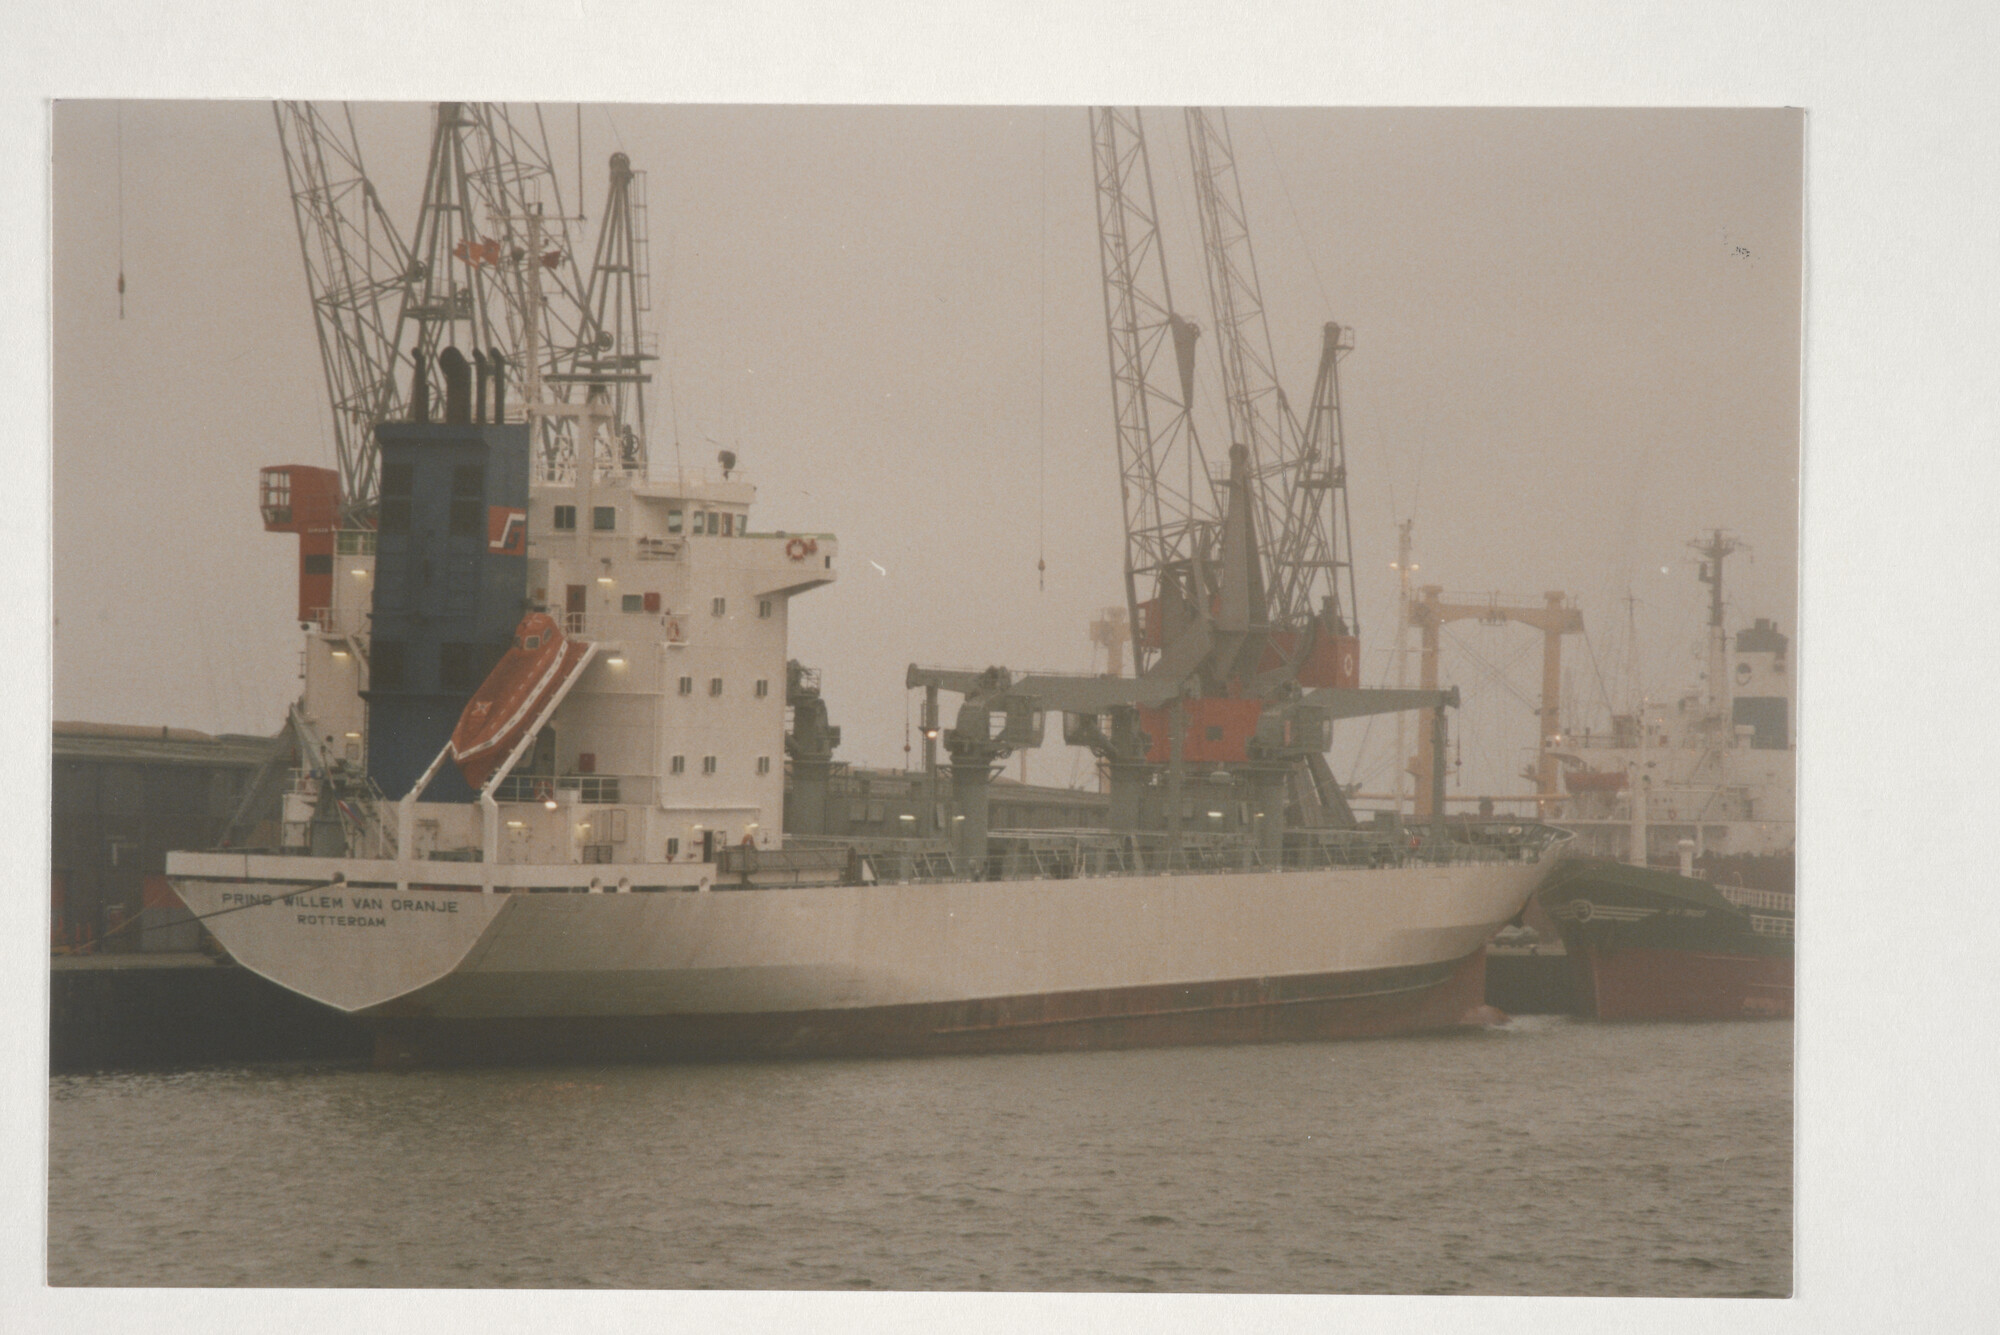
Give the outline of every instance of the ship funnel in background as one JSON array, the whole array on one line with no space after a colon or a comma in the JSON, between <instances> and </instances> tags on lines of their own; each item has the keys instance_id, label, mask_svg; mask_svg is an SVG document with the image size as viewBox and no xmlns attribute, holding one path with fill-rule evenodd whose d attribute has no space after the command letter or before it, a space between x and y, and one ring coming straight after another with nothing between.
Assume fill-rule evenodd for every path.
<instances>
[{"instance_id":1,"label":"ship funnel in background","mask_svg":"<svg viewBox=\"0 0 2000 1335\"><path fill-rule=\"evenodd\" d=\"M490 376L488 360L482 351L475 348L472 355L476 378L473 407L473 422L483 424L486 420L487 389Z\"/></svg>"},{"instance_id":2,"label":"ship funnel in background","mask_svg":"<svg viewBox=\"0 0 2000 1335\"><path fill-rule=\"evenodd\" d=\"M438 354L438 361L445 385L445 399L444 422L448 424L469 424L471 420L471 368L464 356L455 347L449 346Z\"/></svg>"}]
</instances>

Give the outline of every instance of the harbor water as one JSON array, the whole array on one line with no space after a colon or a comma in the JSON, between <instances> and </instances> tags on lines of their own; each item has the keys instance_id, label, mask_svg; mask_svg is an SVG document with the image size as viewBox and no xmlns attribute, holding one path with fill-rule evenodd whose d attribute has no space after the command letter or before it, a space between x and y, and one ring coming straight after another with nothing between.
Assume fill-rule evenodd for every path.
<instances>
[{"instance_id":1,"label":"harbor water","mask_svg":"<svg viewBox=\"0 0 2000 1335\"><path fill-rule=\"evenodd\" d=\"M166 1074L57 1076L51 1086L48 1275L52 1285L523 1287L1785 1296L1792 1288L1792 1024L1610 1025L1528 1016L1501 1028L1454 1036L1365 1042L887 1061L393 1073L341 1067L247 1066Z\"/></svg>"}]
</instances>

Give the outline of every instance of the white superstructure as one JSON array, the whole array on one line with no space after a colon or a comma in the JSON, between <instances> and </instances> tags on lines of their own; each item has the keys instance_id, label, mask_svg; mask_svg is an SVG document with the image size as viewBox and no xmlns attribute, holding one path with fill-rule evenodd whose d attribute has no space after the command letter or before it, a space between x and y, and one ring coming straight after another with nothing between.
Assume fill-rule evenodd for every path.
<instances>
[{"instance_id":1,"label":"white superstructure","mask_svg":"<svg viewBox=\"0 0 2000 1335\"><path fill-rule=\"evenodd\" d=\"M1569 795L1555 821L1578 834L1576 853L1636 862L1642 845L1653 864L1672 865L1684 850L1696 857L1775 856L1792 852L1795 840L1795 749L1791 732L1791 679L1788 638L1762 618L1714 647L1707 681L1672 703L1643 702L1636 712L1614 716L1611 733L1575 731L1562 738L1561 753Z\"/></svg>"},{"instance_id":2,"label":"white superstructure","mask_svg":"<svg viewBox=\"0 0 2000 1335\"><path fill-rule=\"evenodd\" d=\"M533 487L529 515L529 599L560 618L566 633L597 645L594 659L499 793L506 838L498 861L697 862L727 845L776 846L781 830L787 625L791 597L833 581L837 542L831 535L758 532L751 528L752 483L688 470L661 481L601 475L585 485Z\"/></svg>"}]
</instances>

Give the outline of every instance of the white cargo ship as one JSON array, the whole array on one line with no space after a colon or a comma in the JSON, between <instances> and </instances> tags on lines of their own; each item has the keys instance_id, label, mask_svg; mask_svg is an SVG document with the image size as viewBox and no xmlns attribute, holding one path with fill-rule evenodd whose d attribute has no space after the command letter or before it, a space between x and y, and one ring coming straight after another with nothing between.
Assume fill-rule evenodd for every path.
<instances>
[{"instance_id":1,"label":"white cargo ship","mask_svg":"<svg viewBox=\"0 0 2000 1335\"><path fill-rule=\"evenodd\" d=\"M303 695L293 717L301 763L277 849L173 853L168 871L185 902L240 964L317 1002L379 1021L383 1057L429 1061L985 1050L1381 1035L1455 1026L1481 1008L1485 941L1521 909L1557 855L1561 836L1537 824L1426 831L1300 828L1272 838L1079 830L953 838L955 798L925 837L841 843L783 836L790 600L836 578L833 535L758 531L748 481L687 471L659 481L622 468L537 471L523 508L505 505L506 473L526 471L526 426L441 423L383 428L385 515L380 532L341 534L326 606L306 609ZM560 625L578 666L549 677L514 746L471 799L435 800L465 696L433 699L462 652L446 613L486 578L433 579L442 611L422 607L419 571L450 566L453 542L517 564L527 603ZM485 470L476 536L453 538L451 506L469 499L470 468ZM297 468L266 476L266 493L302 512L312 476ZM1082 679L1072 689L1131 692L1139 683ZM1020 678L1007 698L1042 685L1059 696L1056 679Z\"/></svg>"},{"instance_id":2,"label":"white cargo ship","mask_svg":"<svg viewBox=\"0 0 2000 1335\"><path fill-rule=\"evenodd\" d=\"M1435 711L1433 775L1442 776L1444 692L1360 690L1335 366L1352 333L1328 323L1309 413L1279 442L1235 356L1227 469L1211 470L1190 417L1197 329L1166 300L1137 112L1093 111L1107 316L1127 515L1125 580L1136 672L1102 679L910 668L905 685L925 690L924 800L889 832L834 838L824 808L838 739L811 673L786 657L791 600L836 578L832 535L761 530L730 452L715 472L649 468L642 391L651 374L638 177L617 154L590 281L523 183L548 175L525 158L518 176L467 166L512 153L505 115L482 104L440 103L417 242L370 287L326 287L312 242L364 265L346 213L358 196L318 173L338 133L303 103L277 112L342 446L341 469L267 468L261 496L266 528L299 534L304 691L290 721L295 774L278 819L223 850L171 854L167 874L216 940L246 967L313 1000L376 1022L385 1059L433 1061L964 1051L1369 1036L1443 1028L1482 1017L1484 943L1523 908L1568 836L1536 823L1358 823L1324 761L1334 720L1419 707ZM988 786L1002 758L1040 742L1047 713L1102 762L1110 813L1103 828L988 831ZM1224 125L1189 112L1212 205L1234 190ZM335 321L357 292L396 296L395 326ZM1232 231L1210 240L1225 260L1248 244ZM963 698L951 728L937 712L941 691ZM1216 326L1227 346L1253 335L1240 320ZM484 234L461 205L485 197ZM1158 479L1206 477L1184 496Z\"/></svg>"}]
</instances>

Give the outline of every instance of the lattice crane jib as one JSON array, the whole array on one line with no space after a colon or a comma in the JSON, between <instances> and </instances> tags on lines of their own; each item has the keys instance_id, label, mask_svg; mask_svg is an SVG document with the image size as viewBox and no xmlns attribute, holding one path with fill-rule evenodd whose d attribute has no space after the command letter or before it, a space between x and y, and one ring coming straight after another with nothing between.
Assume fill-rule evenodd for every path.
<instances>
[{"instance_id":1,"label":"lattice crane jib","mask_svg":"<svg viewBox=\"0 0 2000 1335\"><path fill-rule=\"evenodd\" d=\"M1225 505L1205 456L1191 413L1199 327L1175 311L1161 246L1156 198L1140 111L1135 108L1094 108L1090 113L1103 290L1126 535L1125 582L1132 627L1135 671L1143 672L1155 663L1189 602L1205 596L1199 571L1212 559Z\"/></svg>"},{"instance_id":2,"label":"lattice crane jib","mask_svg":"<svg viewBox=\"0 0 2000 1335\"><path fill-rule=\"evenodd\" d=\"M568 233L568 223L539 108L520 115L501 103L437 103L418 223L411 245L411 279L399 319L397 346L407 360L429 367L444 346L487 350L501 354L513 402L567 401L568 387L554 377L574 360L580 343L585 288ZM570 420L544 417L536 447L546 464L573 447Z\"/></svg>"},{"instance_id":3,"label":"lattice crane jib","mask_svg":"<svg viewBox=\"0 0 2000 1335\"><path fill-rule=\"evenodd\" d=\"M374 507L377 457L372 426L403 411L406 400L396 365L397 320L411 266L409 252L382 205L363 167L350 113L344 105L335 113L308 102L278 102L273 109L332 413L343 524L354 527Z\"/></svg>"},{"instance_id":4,"label":"lattice crane jib","mask_svg":"<svg viewBox=\"0 0 2000 1335\"><path fill-rule=\"evenodd\" d=\"M1322 348L1306 421L1288 495L1289 505L1273 577L1286 583L1285 605L1299 615L1316 614L1336 634L1359 637L1344 433L1339 386L1338 364L1354 345L1353 329L1330 321L1323 326Z\"/></svg>"},{"instance_id":5,"label":"lattice crane jib","mask_svg":"<svg viewBox=\"0 0 2000 1335\"><path fill-rule=\"evenodd\" d=\"M1204 246L1205 266L1233 442L1249 449L1262 535L1261 543L1275 653L1303 663L1312 660L1316 646L1354 637L1355 601L1336 366L1340 354L1353 347L1351 332L1329 323L1306 425L1300 426L1279 380L1226 113L1190 107L1184 112Z\"/></svg>"},{"instance_id":6,"label":"lattice crane jib","mask_svg":"<svg viewBox=\"0 0 2000 1335\"><path fill-rule=\"evenodd\" d=\"M1225 114L1189 107L1184 112L1217 356L1221 370L1231 443L1247 449L1249 473L1266 556L1276 552L1286 510L1287 493L1298 452L1299 431L1277 377L1258 276ZM1267 618L1276 624L1287 624L1287 607L1273 602ZM1282 586L1273 582L1269 591L1279 595Z\"/></svg>"}]
</instances>

